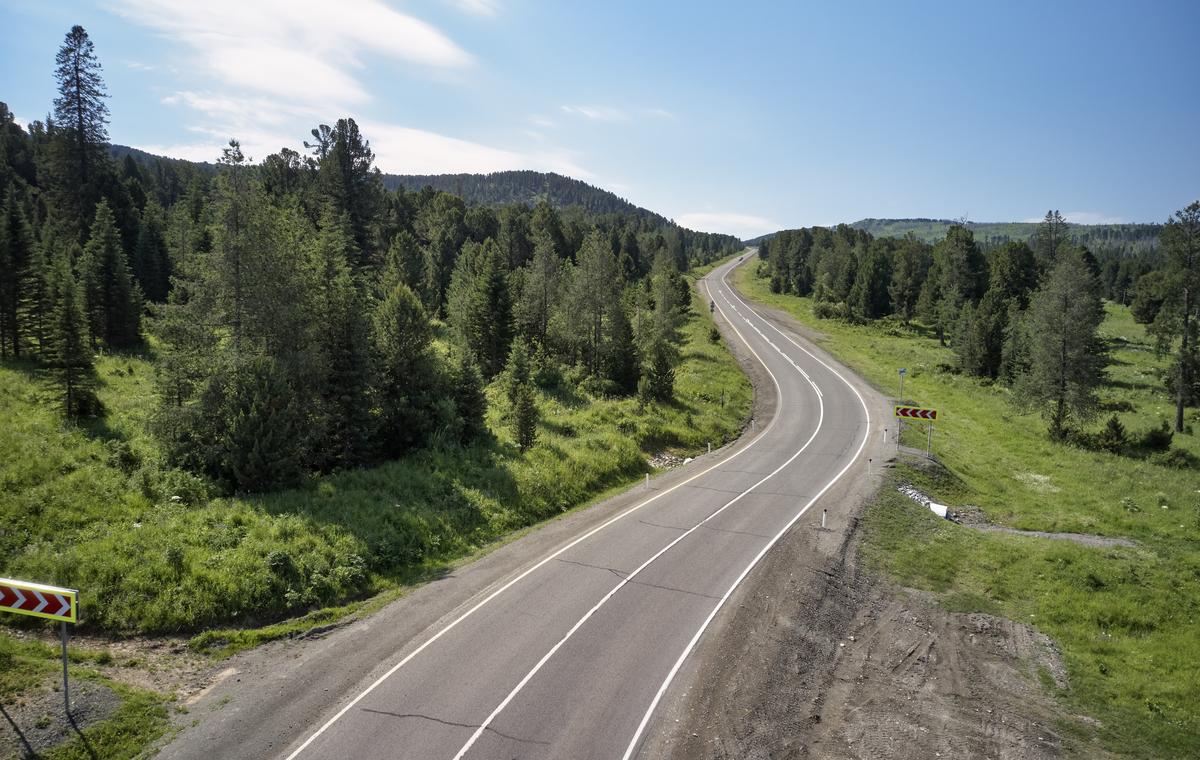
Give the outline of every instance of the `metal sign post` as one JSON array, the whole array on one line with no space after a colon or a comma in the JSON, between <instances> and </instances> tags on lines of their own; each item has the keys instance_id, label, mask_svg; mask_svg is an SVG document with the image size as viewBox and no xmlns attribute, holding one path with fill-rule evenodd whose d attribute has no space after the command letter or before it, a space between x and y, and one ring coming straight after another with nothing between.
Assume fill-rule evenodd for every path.
<instances>
[{"instance_id":1,"label":"metal sign post","mask_svg":"<svg viewBox=\"0 0 1200 760\"><path fill-rule=\"evenodd\" d=\"M907 372L906 368L902 367L898 369L899 379L899 397L898 399L900 403L904 402L903 386L905 377ZM897 442L899 445L903 427L903 419L900 419L898 423L897 438Z\"/></svg>"},{"instance_id":2,"label":"metal sign post","mask_svg":"<svg viewBox=\"0 0 1200 760\"><path fill-rule=\"evenodd\" d=\"M12 579L0 578L0 611L4 611L61 622L61 636L65 714L70 717L70 704L68 670L68 623L78 622L78 590Z\"/></svg>"},{"instance_id":3,"label":"metal sign post","mask_svg":"<svg viewBox=\"0 0 1200 760\"><path fill-rule=\"evenodd\" d=\"M932 458L932 440L933 424L931 421L928 427L927 452L927 458Z\"/></svg>"}]
</instances>

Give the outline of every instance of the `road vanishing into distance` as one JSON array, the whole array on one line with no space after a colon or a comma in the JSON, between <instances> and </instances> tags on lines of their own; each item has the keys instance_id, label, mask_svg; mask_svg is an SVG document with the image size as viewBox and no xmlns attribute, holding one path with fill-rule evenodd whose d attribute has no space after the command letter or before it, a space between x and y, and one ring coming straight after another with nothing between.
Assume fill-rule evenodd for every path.
<instances>
[{"instance_id":1,"label":"road vanishing into distance","mask_svg":"<svg viewBox=\"0 0 1200 760\"><path fill-rule=\"evenodd\" d=\"M700 639L757 562L807 513L806 525L847 507L824 495L839 482L866 474L865 449L879 407L868 403L860 381L823 360L737 295L726 278L741 259L721 266L699 283L701 294L713 301L724 338L760 363L764 394L775 396L775 413L733 444L630 491L616 509L555 527L558 520L528 537L535 554L521 540L505 547L510 559L470 587L471 568L463 569L459 596L417 592L316 647L310 664L301 653L282 657L278 666L249 667L221 703L214 705L161 754L173 758L270 757L303 760L322 758L449 760L464 758L624 759L636 757L677 691L673 684ZM550 539L532 540L546 530Z\"/></svg>"}]
</instances>

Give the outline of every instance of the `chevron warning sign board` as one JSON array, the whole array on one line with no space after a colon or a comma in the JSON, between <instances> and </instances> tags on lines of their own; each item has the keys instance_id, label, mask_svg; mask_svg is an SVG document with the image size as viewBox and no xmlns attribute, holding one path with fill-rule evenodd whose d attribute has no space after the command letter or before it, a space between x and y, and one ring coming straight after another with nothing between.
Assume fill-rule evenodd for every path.
<instances>
[{"instance_id":1,"label":"chevron warning sign board","mask_svg":"<svg viewBox=\"0 0 1200 760\"><path fill-rule=\"evenodd\" d=\"M896 405L894 408L894 416L900 418L936 421L938 413L936 409L910 406Z\"/></svg>"},{"instance_id":2,"label":"chevron warning sign board","mask_svg":"<svg viewBox=\"0 0 1200 760\"><path fill-rule=\"evenodd\" d=\"M77 622L78 610L78 592L74 590L12 579L0 578L0 612L8 612L73 623Z\"/></svg>"}]
</instances>

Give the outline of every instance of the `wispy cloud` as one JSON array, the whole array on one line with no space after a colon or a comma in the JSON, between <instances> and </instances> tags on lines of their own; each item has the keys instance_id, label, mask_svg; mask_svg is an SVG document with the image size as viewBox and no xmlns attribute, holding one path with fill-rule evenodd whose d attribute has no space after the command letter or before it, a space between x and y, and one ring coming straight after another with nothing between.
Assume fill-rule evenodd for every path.
<instances>
[{"instance_id":1,"label":"wispy cloud","mask_svg":"<svg viewBox=\"0 0 1200 760\"><path fill-rule=\"evenodd\" d=\"M126 60L125 65L130 69L142 71L152 71L157 70L155 66L143 62L132 60Z\"/></svg>"},{"instance_id":2,"label":"wispy cloud","mask_svg":"<svg viewBox=\"0 0 1200 760\"><path fill-rule=\"evenodd\" d=\"M529 122L534 125L544 128L555 128L558 123L544 116L534 114L529 117Z\"/></svg>"},{"instance_id":3,"label":"wispy cloud","mask_svg":"<svg viewBox=\"0 0 1200 760\"><path fill-rule=\"evenodd\" d=\"M606 106L584 105L564 105L560 107L564 113L581 116L594 121L611 122L621 122L628 121L628 115L620 109Z\"/></svg>"},{"instance_id":4,"label":"wispy cloud","mask_svg":"<svg viewBox=\"0 0 1200 760\"><path fill-rule=\"evenodd\" d=\"M487 172L514 169L533 169L558 172L585 179L593 175L578 164L572 152L550 149L521 152L364 117L372 98L359 79L365 54L382 55L437 70L460 69L470 65L474 59L435 27L392 9L379 0L344 0L335 7L315 0L266 0L251 3L215 0L192 4L167 0L114 0L119 13L174 40L195 56L199 72L210 76L213 83L180 90L162 98L165 105L189 108L197 117L186 129L203 139L136 146L150 152L187 159L214 161L230 138L238 138L246 155L259 160L285 146L297 149L311 127L342 114L354 114L383 171L397 173ZM459 3L472 12L494 12L499 5L488 0Z\"/></svg>"},{"instance_id":5,"label":"wispy cloud","mask_svg":"<svg viewBox=\"0 0 1200 760\"><path fill-rule=\"evenodd\" d=\"M563 152L526 152L507 150L422 130L377 123L367 122L361 125L365 135L369 137L378 164L385 172L423 174L473 172L491 172L518 169L530 169L556 172L583 179L591 178L593 174L576 163L570 154Z\"/></svg>"},{"instance_id":6,"label":"wispy cloud","mask_svg":"<svg viewBox=\"0 0 1200 760\"><path fill-rule=\"evenodd\" d=\"M652 108L646 109L645 113L650 116L663 119L673 120L677 118L674 113L664 108Z\"/></svg>"},{"instance_id":7,"label":"wispy cloud","mask_svg":"<svg viewBox=\"0 0 1200 760\"><path fill-rule=\"evenodd\" d=\"M1129 223L1127 218L1110 215L1102 212L1088 211L1068 211L1061 213L1068 223L1087 225L1120 224ZM1028 223L1041 223L1044 219L1044 215L1036 217L1031 217L1021 221Z\"/></svg>"},{"instance_id":8,"label":"wispy cloud","mask_svg":"<svg viewBox=\"0 0 1200 760\"><path fill-rule=\"evenodd\" d=\"M482 16L495 16L498 12L500 8L500 3L496 0L450 0L451 4L463 11L470 14Z\"/></svg>"},{"instance_id":9,"label":"wispy cloud","mask_svg":"<svg viewBox=\"0 0 1200 760\"><path fill-rule=\"evenodd\" d=\"M724 233L734 235L742 239L749 239L779 229L780 225L768 218L747 214L727 212L697 212L683 214L675 217L675 221L683 227L699 231Z\"/></svg>"},{"instance_id":10,"label":"wispy cloud","mask_svg":"<svg viewBox=\"0 0 1200 760\"><path fill-rule=\"evenodd\" d=\"M114 0L115 10L128 20L154 29L187 46L197 57L198 65L228 85L287 99L299 99L328 105L364 103L369 97L354 74L363 67L362 55L372 53L436 68L461 68L473 62L471 56L434 26L392 9L378 0L342 0L336 8L316 0L266 0L250 3L239 0L207 0L197 3L168 0Z\"/></svg>"}]
</instances>

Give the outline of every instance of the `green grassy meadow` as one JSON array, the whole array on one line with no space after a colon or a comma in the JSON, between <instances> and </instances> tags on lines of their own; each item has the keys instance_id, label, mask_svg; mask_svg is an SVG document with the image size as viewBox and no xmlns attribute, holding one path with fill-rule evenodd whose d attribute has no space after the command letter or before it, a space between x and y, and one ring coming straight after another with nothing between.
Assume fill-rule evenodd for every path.
<instances>
[{"instance_id":1,"label":"green grassy meadow","mask_svg":"<svg viewBox=\"0 0 1200 760\"><path fill-rule=\"evenodd\" d=\"M0 429L0 573L80 588L83 627L114 633L180 633L223 627L256 628L309 613L303 625L338 616L347 605L436 572L522 528L576 507L649 471L646 454L662 451L691 454L735 437L749 415L752 387L723 345L709 342L710 317L698 297L685 329L674 403L639 406L637 399L595 398L567 383L538 397L542 417L537 445L523 455L513 446L501 401L488 412L494 440L482 446L424 451L392 463L320 477L301 489L253 497L211 498L203 481L166 467L146 424L155 404L153 362L145 357L104 357L98 364L106 418L82 427L64 424L48 399L46 385L31 366L11 361L0 364L0 417L11 422ZM487 393L498 402L503 391L494 385Z\"/></svg>"},{"instance_id":2,"label":"green grassy meadow","mask_svg":"<svg viewBox=\"0 0 1200 760\"><path fill-rule=\"evenodd\" d=\"M1097 747L1132 758L1200 757L1200 469L1177 469L1132 458L1051 443L1037 414L1017 412L1011 390L952 373L953 353L920 330L890 321L860 326L814 318L811 300L772 293L751 265L738 269L733 281L748 297L787 311L822 334L821 344L890 396L898 393L897 367L906 367L905 400L940 409L932 447L944 469L901 463L891 472L891 484L911 483L945 504L979 506L992 522L1017 528L1126 537L1138 542L1135 548L1090 548L1069 542L978 531L937 518L891 488L885 488L867 513L866 554L876 566L904 586L931 591L949 610L990 612L1028 623L1055 639L1068 669L1071 688L1055 695L1068 713L1095 717L1099 726L1067 717L1062 726L1074 755L1090 756ZM1157 425L1174 413L1156 372L1166 365L1126 308L1110 305L1102 331L1113 350L1108 382L1100 393L1107 410L1092 424L1097 429L1114 410L1132 433ZM1173 446L1200 456L1200 437L1175 435ZM907 428L905 443L924 449L924 429ZM1191 409L1188 420L1199 429L1196 409Z\"/></svg>"}]
</instances>

